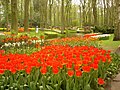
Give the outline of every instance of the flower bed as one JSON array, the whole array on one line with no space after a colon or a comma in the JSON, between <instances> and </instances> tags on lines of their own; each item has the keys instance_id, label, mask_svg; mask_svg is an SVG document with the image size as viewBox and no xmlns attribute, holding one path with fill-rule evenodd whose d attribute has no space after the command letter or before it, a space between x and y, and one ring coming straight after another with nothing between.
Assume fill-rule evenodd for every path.
<instances>
[{"instance_id":1,"label":"flower bed","mask_svg":"<svg viewBox=\"0 0 120 90\"><path fill-rule=\"evenodd\" d=\"M85 45L88 46L92 46L99 47L99 43L97 41L99 40L97 38L87 37L81 37L77 36L79 37L73 37L69 38L68 36L68 38L56 39L55 39L51 41L50 42L51 45L63 45L76 46L81 46Z\"/></svg>"},{"instance_id":2,"label":"flower bed","mask_svg":"<svg viewBox=\"0 0 120 90\"><path fill-rule=\"evenodd\" d=\"M26 35L15 36L14 34L14 36L12 35L1 40L0 41L0 49L2 49L6 51L6 52L15 53L27 53L27 51L31 52L32 49L39 48L44 44L44 36L42 35L39 37L33 36L35 37L31 37L26 34ZM33 49L32 53L34 51Z\"/></svg>"},{"instance_id":3,"label":"flower bed","mask_svg":"<svg viewBox=\"0 0 120 90\"><path fill-rule=\"evenodd\" d=\"M90 36L94 38L98 38L100 40L108 40L111 35L109 34L102 34L102 35Z\"/></svg>"},{"instance_id":4,"label":"flower bed","mask_svg":"<svg viewBox=\"0 0 120 90\"><path fill-rule=\"evenodd\" d=\"M42 50L35 52L30 55L22 54L12 54L4 55L0 54L0 89L2 90L6 89L27 90L27 89L34 90L80 90L93 90L91 89L97 90L101 90L102 86L105 84L106 72L111 62L111 60L110 51L108 51L91 46L76 46L72 47L67 45L64 46L58 45L59 46L53 45L49 46L47 46L42 48Z\"/></svg>"}]
</instances>

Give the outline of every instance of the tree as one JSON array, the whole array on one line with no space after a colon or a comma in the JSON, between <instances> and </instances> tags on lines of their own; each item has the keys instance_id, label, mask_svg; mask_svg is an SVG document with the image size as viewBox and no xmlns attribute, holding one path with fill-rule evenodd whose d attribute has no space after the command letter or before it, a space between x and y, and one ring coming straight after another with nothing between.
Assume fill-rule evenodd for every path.
<instances>
[{"instance_id":1,"label":"tree","mask_svg":"<svg viewBox=\"0 0 120 90\"><path fill-rule=\"evenodd\" d=\"M20 0L20 21L19 19L20 24L19 22L20 26L24 26L23 25L24 21L23 23L24 17L24 10L23 6L24 4L23 0Z\"/></svg>"},{"instance_id":2,"label":"tree","mask_svg":"<svg viewBox=\"0 0 120 90\"><path fill-rule=\"evenodd\" d=\"M49 0L49 24L51 27L52 23L52 12L53 0Z\"/></svg>"},{"instance_id":3,"label":"tree","mask_svg":"<svg viewBox=\"0 0 120 90\"><path fill-rule=\"evenodd\" d=\"M71 11L72 7L71 9L72 5L72 2L71 4L72 0L66 0L65 11L65 19L66 21L65 22L67 27L70 26L70 22L72 21L70 21Z\"/></svg>"},{"instance_id":4,"label":"tree","mask_svg":"<svg viewBox=\"0 0 120 90\"><path fill-rule=\"evenodd\" d=\"M94 20L94 24L96 27L97 23L97 8L96 1L98 0L92 0L93 12Z\"/></svg>"},{"instance_id":5,"label":"tree","mask_svg":"<svg viewBox=\"0 0 120 90\"><path fill-rule=\"evenodd\" d=\"M29 25L29 0L24 0L24 31L28 31Z\"/></svg>"},{"instance_id":6,"label":"tree","mask_svg":"<svg viewBox=\"0 0 120 90\"><path fill-rule=\"evenodd\" d=\"M61 33L64 33L65 25L65 19L64 12L65 14L64 9L64 0L62 0L61 3L61 26L62 26L61 30L62 28Z\"/></svg>"},{"instance_id":7,"label":"tree","mask_svg":"<svg viewBox=\"0 0 120 90\"><path fill-rule=\"evenodd\" d=\"M114 35L114 39L112 40L116 41L120 40L120 0L115 0L116 8L117 17L116 18L116 22Z\"/></svg>"},{"instance_id":8,"label":"tree","mask_svg":"<svg viewBox=\"0 0 120 90\"><path fill-rule=\"evenodd\" d=\"M18 32L18 20L17 13L18 15L17 4L17 0L11 0L11 30L17 32Z\"/></svg>"},{"instance_id":9,"label":"tree","mask_svg":"<svg viewBox=\"0 0 120 90\"><path fill-rule=\"evenodd\" d=\"M43 28L47 27L47 21L48 23L47 18L47 8L48 0L40 0L39 4L40 2L40 9L39 7L40 11L39 10L40 17L40 26Z\"/></svg>"},{"instance_id":10,"label":"tree","mask_svg":"<svg viewBox=\"0 0 120 90\"><path fill-rule=\"evenodd\" d=\"M0 1L0 21L1 23L2 21L2 13L1 15L2 9L2 1ZM3 25L0 23L0 27Z\"/></svg>"}]
</instances>

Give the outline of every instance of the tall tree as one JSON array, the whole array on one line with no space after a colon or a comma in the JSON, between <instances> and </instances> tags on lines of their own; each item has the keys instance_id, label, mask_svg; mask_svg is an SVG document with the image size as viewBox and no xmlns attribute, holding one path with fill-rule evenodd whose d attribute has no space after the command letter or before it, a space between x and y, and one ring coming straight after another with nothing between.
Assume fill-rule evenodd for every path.
<instances>
[{"instance_id":1,"label":"tall tree","mask_svg":"<svg viewBox=\"0 0 120 90\"><path fill-rule=\"evenodd\" d=\"M72 2L71 4L72 0L66 0L65 11L65 21L66 19L65 23L66 21L66 26L70 26L70 21L71 11L72 7L71 9L72 5Z\"/></svg>"},{"instance_id":2,"label":"tall tree","mask_svg":"<svg viewBox=\"0 0 120 90\"><path fill-rule=\"evenodd\" d=\"M116 12L117 14L116 19L116 23L115 28L116 26L114 34L114 39L113 40L115 41L120 40L120 0L115 0L116 8Z\"/></svg>"},{"instance_id":3,"label":"tall tree","mask_svg":"<svg viewBox=\"0 0 120 90\"><path fill-rule=\"evenodd\" d=\"M82 5L82 19L83 17L82 21L82 25L85 25L86 21L87 23L86 16L86 2L88 1L84 0L80 0L80 4Z\"/></svg>"},{"instance_id":4,"label":"tall tree","mask_svg":"<svg viewBox=\"0 0 120 90\"><path fill-rule=\"evenodd\" d=\"M29 0L24 0L24 30L27 31L28 31L29 25Z\"/></svg>"},{"instance_id":5,"label":"tall tree","mask_svg":"<svg viewBox=\"0 0 120 90\"><path fill-rule=\"evenodd\" d=\"M97 23L97 3L96 5L97 0L92 0L93 12L94 20L94 24L96 27Z\"/></svg>"},{"instance_id":6,"label":"tall tree","mask_svg":"<svg viewBox=\"0 0 120 90\"><path fill-rule=\"evenodd\" d=\"M11 1L8 0L3 1L5 2L5 15L6 21L7 31L9 27L8 23L9 25L9 2Z\"/></svg>"},{"instance_id":7,"label":"tall tree","mask_svg":"<svg viewBox=\"0 0 120 90\"><path fill-rule=\"evenodd\" d=\"M17 13L18 15L17 4L17 0L11 0L11 24L12 22L11 26L11 30L16 31L14 32L18 32L18 18Z\"/></svg>"},{"instance_id":8,"label":"tall tree","mask_svg":"<svg viewBox=\"0 0 120 90\"><path fill-rule=\"evenodd\" d=\"M56 22L59 27L61 23L60 24L61 19L60 14L61 16L60 7L60 0L57 0L57 9L56 13L57 21Z\"/></svg>"},{"instance_id":9,"label":"tall tree","mask_svg":"<svg viewBox=\"0 0 120 90\"><path fill-rule=\"evenodd\" d=\"M62 26L61 30L62 28L61 33L64 33L65 25L65 17L64 12L65 14L64 9L64 0L62 0L61 3L61 24Z\"/></svg>"},{"instance_id":10,"label":"tall tree","mask_svg":"<svg viewBox=\"0 0 120 90\"><path fill-rule=\"evenodd\" d=\"M79 6L79 24L81 28L82 26L82 12L80 4Z\"/></svg>"},{"instance_id":11,"label":"tall tree","mask_svg":"<svg viewBox=\"0 0 120 90\"><path fill-rule=\"evenodd\" d=\"M30 17L30 27L32 27L33 15L34 11L33 10L33 0L30 0L30 12L28 13L30 13L29 17L30 15L29 19Z\"/></svg>"},{"instance_id":12,"label":"tall tree","mask_svg":"<svg viewBox=\"0 0 120 90\"><path fill-rule=\"evenodd\" d=\"M48 0L41 0L39 1L40 5L40 9L39 7L40 11L39 10L40 17L40 26L44 28L47 27L47 8Z\"/></svg>"},{"instance_id":13,"label":"tall tree","mask_svg":"<svg viewBox=\"0 0 120 90\"><path fill-rule=\"evenodd\" d=\"M24 18L23 15L24 17L23 13L24 15L23 10L24 10L23 7L24 3L23 5L23 0L21 0L20 5L21 3L20 7L21 5L20 10L21 8L20 13L20 26L23 26L23 20Z\"/></svg>"},{"instance_id":14,"label":"tall tree","mask_svg":"<svg viewBox=\"0 0 120 90\"><path fill-rule=\"evenodd\" d=\"M51 27L52 23L52 12L53 0L49 0L49 24ZM54 11L55 11L55 10L54 9Z\"/></svg>"}]
</instances>

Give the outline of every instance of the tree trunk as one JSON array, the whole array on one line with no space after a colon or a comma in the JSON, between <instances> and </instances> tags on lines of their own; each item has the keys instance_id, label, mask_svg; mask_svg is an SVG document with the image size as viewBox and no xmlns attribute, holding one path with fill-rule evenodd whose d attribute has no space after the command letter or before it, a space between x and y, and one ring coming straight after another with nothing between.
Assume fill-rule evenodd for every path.
<instances>
[{"instance_id":1,"label":"tree trunk","mask_svg":"<svg viewBox=\"0 0 120 90\"><path fill-rule=\"evenodd\" d=\"M53 0L49 0L49 24L51 27L52 23L52 12Z\"/></svg>"},{"instance_id":2,"label":"tree trunk","mask_svg":"<svg viewBox=\"0 0 120 90\"><path fill-rule=\"evenodd\" d=\"M61 9L61 23L62 27L61 30L62 28L61 33L64 33L65 24L64 20L65 22L64 18L65 20L64 13L64 0L62 0Z\"/></svg>"},{"instance_id":3,"label":"tree trunk","mask_svg":"<svg viewBox=\"0 0 120 90\"><path fill-rule=\"evenodd\" d=\"M33 0L30 0L30 27L32 27L33 15L34 11L33 13Z\"/></svg>"},{"instance_id":4,"label":"tree trunk","mask_svg":"<svg viewBox=\"0 0 120 90\"><path fill-rule=\"evenodd\" d=\"M112 40L116 41L120 40L120 0L115 0L116 4L116 8L117 12L115 13L117 13L116 24L116 28L114 34L114 39Z\"/></svg>"},{"instance_id":5,"label":"tree trunk","mask_svg":"<svg viewBox=\"0 0 120 90\"><path fill-rule=\"evenodd\" d=\"M1 23L2 21L2 14L0 13L0 21ZM0 1L0 6L2 6L2 1ZM0 11L1 13L2 11L2 7L0 7ZM3 25L0 23L0 27Z\"/></svg>"},{"instance_id":6,"label":"tree trunk","mask_svg":"<svg viewBox=\"0 0 120 90\"><path fill-rule=\"evenodd\" d=\"M20 26L24 27L23 26L23 0L21 0L21 13L20 11L21 15Z\"/></svg>"},{"instance_id":7,"label":"tree trunk","mask_svg":"<svg viewBox=\"0 0 120 90\"><path fill-rule=\"evenodd\" d=\"M90 24L92 24L91 20L92 16L91 13L92 15L91 4L91 0L89 0L88 7L89 7L88 12L88 21L86 21Z\"/></svg>"},{"instance_id":8,"label":"tree trunk","mask_svg":"<svg viewBox=\"0 0 120 90\"><path fill-rule=\"evenodd\" d=\"M9 24L9 0L5 0L5 13L6 17L5 15L6 21L7 31L11 30L10 29Z\"/></svg>"},{"instance_id":9,"label":"tree trunk","mask_svg":"<svg viewBox=\"0 0 120 90\"><path fill-rule=\"evenodd\" d=\"M79 24L81 28L82 26L82 16L81 13L82 15L81 10L81 6L79 4Z\"/></svg>"},{"instance_id":10,"label":"tree trunk","mask_svg":"<svg viewBox=\"0 0 120 90\"><path fill-rule=\"evenodd\" d=\"M39 11L40 15L40 25L43 29L44 28L47 26L47 6L48 0L40 0L40 13Z\"/></svg>"},{"instance_id":11,"label":"tree trunk","mask_svg":"<svg viewBox=\"0 0 120 90\"><path fill-rule=\"evenodd\" d=\"M94 20L94 24L96 27L97 23L97 11L96 0L92 0L93 12Z\"/></svg>"},{"instance_id":12,"label":"tree trunk","mask_svg":"<svg viewBox=\"0 0 120 90\"><path fill-rule=\"evenodd\" d=\"M12 20L11 24L12 22L11 26L11 30L17 32L18 32L18 17L17 14L18 14L17 10L18 12L17 7L17 0L11 0L11 17L12 15L11 20Z\"/></svg>"},{"instance_id":13,"label":"tree trunk","mask_svg":"<svg viewBox=\"0 0 120 90\"><path fill-rule=\"evenodd\" d=\"M105 0L103 0L104 6L104 25L106 25L106 20L107 22L106 17L107 19L106 14L106 4Z\"/></svg>"},{"instance_id":14,"label":"tree trunk","mask_svg":"<svg viewBox=\"0 0 120 90\"><path fill-rule=\"evenodd\" d=\"M61 17L60 16L60 12L61 14L60 9L60 1L58 0L57 11L57 15L56 15L58 20L57 21L57 25L60 26Z\"/></svg>"},{"instance_id":15,"label":"tree trunk","mask_svg":"<svg viewBox=\"0 0 120 90\"><path fill-rule=\"evenodd\" d=\"M69 21L70 17L68 16L70 16L71 4L71 0L66 0L65 13L65 18L66 22L65 20L67 28L69 25L70 27L70 21L69 23L70 19Z\"/></svg>"},{"instance_id":16,"label":"tree trunk","mask_svg":"<svg viewBox=\"0 0 120 90\"><path fill-rule=\"evenodd\" d=\"M109 19L110 15L109 6L109 1L111 0L106 0L107 5L106 3L107 6L106 13L107 17L106 18L106 22L107 26L111 26L108 24L110 23Z\"/></svg>"},{"instance_id":17,"label":"tree trunk","mask_svg":"<svg viewBox=\"0 0 120 90\"><path fill-rule=\"evenodd\" d=\"M84 4L82 5L83 15L82 14L83 18L83 21L82 22L84 26L86 22L86 18L85 7L85 2L86 4L85 0L84 0Z\"/></svg>"},{"instance_id":18,"label":"tree trunk","mask_svg":"<svg viewBox=\"0 0 120 90\"><path fill-rule=\"evenodd\" d=\"M100 8L101 12L101 23L100 24L101 26L104 25L104 17L103 12L103 8Z\"/></svg>"},{"instance_id":19,"label":"tree trunk","mask_svg":"<svg viewBox=\"0 0 120 90\"><path fill-rule=\"evenodd\" d=\"M115 15L116 17L115 12L114 0L112 0L112 4L111 11L111 26L112 26L116 25L114 24L115 22Z\"/></svg>"},{"instance_id":20,"label":"tree trunk","mask_svg":"<svg viewBox=\"0 0 120 90\"><path fill-rule=\"evenodd\" d=\"M28 31L29 25L29 0L24 0L24 31Z\"/></svg>"}]
</instances>

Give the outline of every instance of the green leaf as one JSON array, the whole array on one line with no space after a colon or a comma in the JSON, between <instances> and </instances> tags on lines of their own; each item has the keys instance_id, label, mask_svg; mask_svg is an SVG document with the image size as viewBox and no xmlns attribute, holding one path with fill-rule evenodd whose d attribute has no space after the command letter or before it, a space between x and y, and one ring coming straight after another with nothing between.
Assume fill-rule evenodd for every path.
<instances>
[{"instance_id":1,"label":"green leaf","mask_svg":"<svg viewBox=\"0 0 120 90\"><path fill-rule=\"evenodd\" d=\"M51 86L47 85L46 84L47 89L50 90L54 90Z\"/></svg>"},{"instance_id":2,"label":"green leaf","mask_svg":"<svg viewBox=\"0 0 120 90\"><path fill-rule=\"evenodd\" d=\"M43 86L39 86L39 89L42 90L43 90Z\"/></svg>"},{"instance_id":3,"label":"green leaf","mask_svg":"<svg viewBox=\"0 0 120 90\"><path fill-rule=\"evenodd\" d=\"M85 86L84 89L85 90L93 90L90 86L89 84Z\"/></svg>"},{"instance_id":4,"label":"green leaf","mask_svg":"<svg viewBox=\"0 0 120 90\"><path fill-rule=\"evenodd\" d=\"M36 84L34 82L30 82L30 87L28 87L32 90L36 90Z\"/></svg>"},{"instance_id":5,"label":"green leaf","mask_svg":"<svg viewBox=\"0 0 120 90\"><path fill-rule=\"evenodd\" d=\"M2 86L1 85L0 90L4 90L4 86Z\"/></svg>"}]
</instances>

